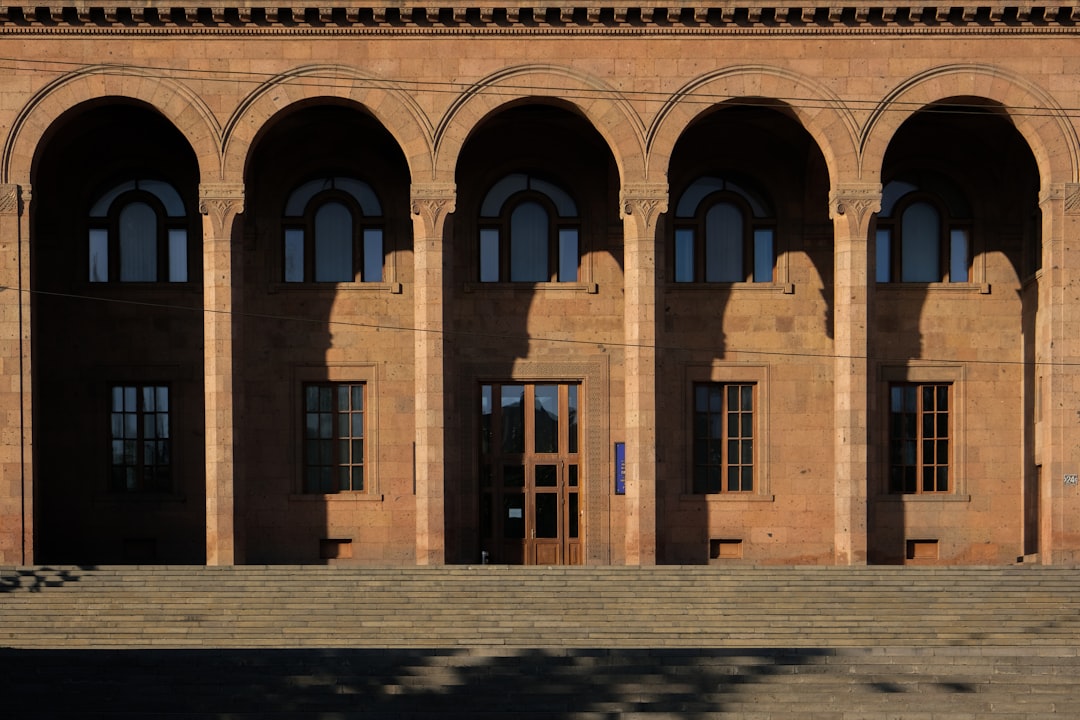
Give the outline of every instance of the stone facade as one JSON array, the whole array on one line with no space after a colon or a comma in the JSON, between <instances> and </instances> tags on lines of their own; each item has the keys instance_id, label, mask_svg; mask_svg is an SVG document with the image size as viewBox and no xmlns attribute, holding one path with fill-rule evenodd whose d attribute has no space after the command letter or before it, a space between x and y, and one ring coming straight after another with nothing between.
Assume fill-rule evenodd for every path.
<instances>
[{"instance_id":1,"label":"stone facade","mask_svg":"<svg viewBox=\"0 0 1080 720\"><path fill-rule=\"evenodd\" d=\"M181 6L150 0L137 6L58 5L0 6L0 127L4 140L0 177L0 563L350 563L391 565L493 562L624 564L1073 563L1080 559L1080 372L1080 121L1080 7L743 4L584 6L536 3L493 7L329 2L316 6ZM540 436L558 402L558 448L540 449Z\"/></svg>"}]
</instances>

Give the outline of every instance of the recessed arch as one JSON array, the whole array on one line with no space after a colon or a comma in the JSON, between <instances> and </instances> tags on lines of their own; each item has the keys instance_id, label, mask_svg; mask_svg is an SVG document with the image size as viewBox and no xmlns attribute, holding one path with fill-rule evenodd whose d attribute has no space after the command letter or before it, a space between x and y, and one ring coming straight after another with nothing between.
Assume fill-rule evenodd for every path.
<instances>
[{"instance_id":1,"label":"recessed arch","mask_svg":"<svg viewBox=\"0 0 1080 720\"><path fill-rule=\"evenodd\" d=\"M865 125L860 137L860 154L863 172L878 176L893 137L903 124L914 115L932 105L953 98L970 98L986 100L997 104L1023 137L1034 155L1044 187L1049 183L1077 182L1080 177L1080 143L1065 111L1050 94L1024 78L994 66L974 64L954 64L930 69L913 76L898 86L879 103Z\"/></svg>"},{"instance_id":2,"label":"recessed arch","mask_svg":"<svg viewBox=\"0 0 1080 720\"><path fill-rule=\"evenodd\" d=\"M768 107L791 116L806 129L824 155L829 172L831 184L835 187L844 177L854 177L858 170L856 147L858 124L840 99L818 82L781 68L754 65L728 68L703 75L690 81L671 97L657 115L647 133L648 171L649 177L662 177L668 168L675 145L688 127L704 113L709 112L719 105L744 103Z\"/></svg>"},{"instance_id":3,"label":"recessed arch","mask_svg":"<svg viewBox=\"0 0 1080 720\"><path fill-rule=\"evenodd\" d=\"M378 121L394 138L405 155L413 181L431 176L433 136L430 122L414 98L391 82L353 69L336 65L311 65L298 68L275 77L262 84L243 100L225 126L222 180L238 183L244 176L251 152L259 137L274 117L287 108L319 101L345 101L351 105L358 105Z\"/></svg>"},{"instance_id":4,"label":"recessed arch","mask_svg":"<svg viewBox=\"0 0 1080 720\"><path fill-rule=\"evenodd\" d=\"M619 91L595 77L567 68L548 65L522 65L504 69L474 84L450 107L437 127L435 149L435 175L446 180L454 177L462 149L474 131L484 124L485 119L506 108L524 102L545 102L571 109L584 117L604 139L613 155L623 185L645 180L645 155L644 124L627 100Z\"/></svg>"},{"instance_id":5,"label":"recessed arch","mask_svg":"<svg viewBox=\"0 0 1080 720\"><path fill-rule=\"evenodd\" d=\"M81 106L111 102L137 102L153 108L175 126L190 145L196 156L201 178L210 178L219 174L221 128L212 112L199 95L182 83L141 68L96 65L86 67L55 79L33 95L16 117L5 142L0 170L4 183L29 182L43 140L57 125L58 120Z\"/></svg>"}]
</instances>

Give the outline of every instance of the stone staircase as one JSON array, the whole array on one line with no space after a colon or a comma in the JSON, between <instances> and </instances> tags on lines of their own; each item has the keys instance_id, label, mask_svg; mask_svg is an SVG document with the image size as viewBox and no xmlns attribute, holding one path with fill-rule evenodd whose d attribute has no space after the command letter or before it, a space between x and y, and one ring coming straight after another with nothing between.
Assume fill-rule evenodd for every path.
<instances>
[{"instance_id":1,"label":"stone staircase","mask_svg":"<svg viewBox=\"0 0 1080 720\"><path fill-rule=\"evenodd\" d=\"M661 718L901 720L1080 718L1080 570L1045 567L968 568L518 567L368 568L276 567L221 567L0 568L0 717L366 718Z\"/></svg>"}]
</instances>

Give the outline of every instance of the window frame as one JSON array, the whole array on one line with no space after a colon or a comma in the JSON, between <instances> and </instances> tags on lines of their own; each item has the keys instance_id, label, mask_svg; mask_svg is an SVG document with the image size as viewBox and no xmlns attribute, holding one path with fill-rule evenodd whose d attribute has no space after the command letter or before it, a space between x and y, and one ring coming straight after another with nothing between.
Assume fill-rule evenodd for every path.
<instances>
[{"instance_id":1,"label":"window frame","mask_svg":"<svg viewBox=\"0 0 1080 720\"><path fill-rule=\"evenodd\" d=\"M278 281L287 288L343 285L361 287L381 287L387 285L390 270L388 258L388 225L385 212L385 205L372 184L354 176L344 175L327 175L305 181L293 186L287 195L281 214L281 241L279 247L279 270ZM351 266L348 280L316 280L319 244L316 226L319 210L336 203L343 205L349 213L351 222ZM300 279L289 279L289 233L300 231L302 269ZM378 215L366 214L359 199L347 190L336 186L342 182L364 184L378 206ZM320 179L329 186L311 194L304 203L302 213L298 215L287 214L294 196L306 187ZM378 277L373 278L368 266L367 234L371 231L379 231L380 237Z\"/></svg>"},{"instance_id":2,"label":"window frame","mask_svg":"<svg viewBox=\"0 0 1080 720\"><path fill-rule=\"evenodd\" d=\"M955 217L947 202L939 194L917 187L897 196L887 216L878 212L873 235L875 258L875 281L880 284L887 283L911 285L938 283L952 285L970 284L974 282L975 264L973 217ZM903 259L904 241L904 213L912 207L923 203L930 205L938 214L937 248L938 270L936 280L905 280ZM957 232L965 234L964 260L965 279L953 280L956 274L953 267L954 237ZM887 234L889 249L887 253L881 250L880 245L883 239L883 234ZM880 266L883 256L889 263L886 273ZM902 180L895 180L891 182L907 183Z\"/></svg>"},{"instance_id":3,"label":"window frame","mask_svg":"<svg viewBox=\"0 0 1080 720\"><path fill-rule=\"evenodd\" d=\"M290 436L290 465L293 469L290 501L303 502L382 502L379 455L382 451L380 440L379 392L380 382L378 368L374 363L344 363L327 366L294 366L290 383L291 411ZM332 493L305 492L305 444L306 436L304 390L306 386L320 384L364 384L364 491L351 490Z\"/></svg>"},{"instance_id":4,"label":"window frame","mask_svg":"<svg viewBox=\"0 0 1080 720\"><path fill-rule=\"evenodd\" d=\"M196 276L197 261L193 239L200 237L189 213L188 206L179 190L169 181L141 178L113 184L108 190L97 195L86 215L87 252L83 255L87 264L84 277L90 285L131 286L158 285L180 287L189 286L200 279ZM122 279L122 258L121 215L130 207L140 203L148 206L155 215L155 247L156 259L153 279ZM173 271L171 249L171 239L173 231L183 231L184 251L183 279L172 280ZM94 279L94 234L104 231L106 244L105 279ZM159 184L167 186L181 206L182 214L171 214L162 196L150 189L140 187L140 183L147 185ZM95 213L95 208L103 202L107 202L103 213Z\"/></svg>"},{"instance_id":5,"label":"window frame","mask_svg":"<svg viewBox=\"0 0 1080 720\"><path fill-rule=\"evenodd\" d=\"M490 185L481 200L477 214L476 237L476 277L480 286L488 287L500 284L525 286L543 284L573 286L582 284L585 267L583 242L584 238L583 228L585 223L578 200L559 183L529 172L513 172L502 175ZM547 267L543 279L513 280L513 217L515 212L527 203L537 203L547 214ZM562 237L565 231L573 231L576 235L575 271L573 279L563 279ZM484 207L495 197L500 185L509 181L520 175L526 187L508 193L499 204L497 214L484 214ZM491 266L486 260L484 233L492 231L497 234L496 242L495 279L485 279L489 276L485 269ZM574 215L561 214L558 201L542 188L547 185L562 193L573 206Z\"/></svg>"},{"instance_id":6,"label":"window frame","mask_svg":"<svg viewBox=\"0 0 1080 720\"><path fill-rule=\"evenodd\" d=\"M952 434L952 383L889 382L888 489L891 494L949 494L952 490L952 452L955 444ZM911 444L914 453L909 462L905 460L901 445ZM912 429L906 430L901 426L905 423L898 417L913 415ZM905 473L911 470L910 487L908 477L898 477L898 473ZM941 458L941 443L945 443L945 459ZM909 390L914 407L907 407ZM943 489L941 474L942 469L945 475ZM927 419L933 427L927 430ZM897 408L897 399L903 407ZM941 427L943 417L945 428ZM927 488L928 480L932 487Z\"/></svg>"},{"instance_id":7,"label":"window frame","mask_svg":"<svg viewBox=\"0 0 1080 720\"><path fill-rule=\"evenodd\" d=\"M109 428L108 434L109 440L107 492L114 497L127 496L161 496L175 494L177 485L174 416L175 401L171 383L163 381L143 382L113 382L108 385ZM168 448L167 463L146 463L146 442L166 443ZM137 462L116 464L116 445L121 443L134 442ZM163 414L166 420L166 435L163 439L157 435L159 431L158 423L154 423L155 438L147 440L146 421L148 415L158 416ZM133 438L128 435L125 427L118 437L117 432L117 416L135 415L135 433ZM160 480L147 484L146 478L147 470L156 467L167 467L167 477L163 484ZM126 476L128 468L135 471L135 486L130 485L130 480L122 484L117 482L117 470L122 470ZM144 392L153 388L155 409L147 410ZM135 408L128 411L126 393L129 388L135 393ZM165 392L167 408L163 411L157 409L160 391ZM117 390L126 395L121 400L122 408L116 409ZM119 421L126 426L122 416Z\"/></svg>"},{"instance_id":8,"label":"window frame","mask_svg":"<svg viewBox=\"0 0 1080 720\"><path fill-rule=\"evenodd\" d=\"M684 483L682 499L689 502L724 502L757 501L773 502L775 498L771 493L770 457L769 380L769 366L718 362L707 364L691 364L686 366L682 383L684 429L683 435L688 441L680 443L684 449ZM726 490L726 475L722 479L721 490L717 492L697 492L695 485L695 395L697 386L706 385L753 386L753 437L753 487L749 490ZM725 424L725 443L727 437Z\"/></svg>"},{"instance_id":9,"label":"window frame","mask_svg":"<svg viewBox=\"0 0 1080 720\"><path fill-rule=\"evenodd\" d=\"M302 463L301 492L310 495L328 495L346 493L368 493L366 478L368 452L367 423L367 388L364 382L322 382L307 382L302 384L304 426ZM312 489L312 473L326 469L330 474L329 481L333 489L324 484L324 480L315 478L320 484ZM311 456L322 450L311 447L313 443L329 443L326 462ZM328 415L329 438L321 436L322 415ZM334 477L343 471L349 471L348 488L342 487L341 477ZM343 443L348 443L348 461L343 461L339 453ZM316 437L312 437L310 423L312 414L319 426ZM360 417L360 435L355 435L355 416ZM360 461L355 461L356 442L360 443ZM355 468L360 468L359 488L356 487ZM342 433L341 424L343 417L348 423L347 431ZM330 407L322 408L324 390ZM311 407L313 390L317 396L315 409ZM343 390L346 397L347 407L342 407ZM357 394L359 394L359 408L355 407Z\"/></svg>"},{"instance_id":10,"label":"window frame","mask_svg":"<svg viewBox=\"0 0 1080 720\"><path fill-rule=\"evenodd\" d=\"M669 258L671 263L670 282L680 285L694 284L731 286L740 285L764 287L779 284L781 271L778 244L778 220L771 204L755 187L753 193L746 188L754 185L751 181L720 176L701 175L690 182L680 194L672 214ZM740 280L708 280L709 263L708 250L709 213L716 207L725 204L732 205L740 212L742 221L742 264ZM770 232L771 253L769 279L757 279L757 239L760 232ZM680 273L680 232L691 232L692 251L692 278L687 278ZM699 184L706 186L711 183L719 184L717 188L706 192L698 198L691 213L681 211L680 206L689 200ZM760 212L755 211L755 205L760 206Z\"/></svg>"},{"instance_id":11,"label":"window frame","mask_svg":"<svg viewBox=\"0 0 1080 720\"><path fill-rule=\"evenodd\" d=\"M877 438L878 453L875 466L879 468L878 499L882 501L927 502L970 501L967 482L965 440L966 418L965 367L960 364L929 364L920 363L907 365L882 365L878 372L878 392L876 397L880 403L874 414L878 422L878 430L871 436ZM949 385L949 490L944 492L894 492L890 482L891 445L890 389L897 385Z\"/></svg>"}]
</instances>

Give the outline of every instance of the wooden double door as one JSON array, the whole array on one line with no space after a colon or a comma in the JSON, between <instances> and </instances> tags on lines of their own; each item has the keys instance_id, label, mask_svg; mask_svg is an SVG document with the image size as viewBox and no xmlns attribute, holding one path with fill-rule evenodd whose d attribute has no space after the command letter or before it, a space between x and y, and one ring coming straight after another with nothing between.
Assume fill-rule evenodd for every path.
<instances>
[{"instance_id":1,"label":"wooden double door","mask_svg":"<svg viewBox=\"0 0 1080 720\"><path fill-rule=\"evenodd\" d=\"M485 383L481 386L480 491L480 548L492 563L553 565L581 563L581 541L583 533L582 477L580 457L580 385L576 383L514 383Z\"/></svg>"}]
</instances>

